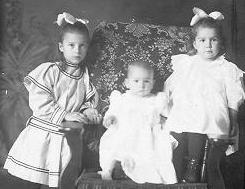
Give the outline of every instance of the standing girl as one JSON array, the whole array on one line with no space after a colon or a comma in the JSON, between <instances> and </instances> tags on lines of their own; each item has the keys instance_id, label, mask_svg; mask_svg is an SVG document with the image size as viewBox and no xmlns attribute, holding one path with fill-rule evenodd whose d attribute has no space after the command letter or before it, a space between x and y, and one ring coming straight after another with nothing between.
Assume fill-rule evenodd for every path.
<instances>
[{"instance_id":1,"label":"standing girl","mask_svg":"<svg viewBox=\"0 0 245 189\"><path fill-rule=\"evenodd\" d=\"M59 49L62 55L60 62L51 62L43 63L31 72L24 79L24 83L29 93L29 105L33 112L32 116L28 121L25 128L21 133L12 147L9 153L6 161L4 167L9 173L26 181L27 188L39 188L43 185L47 185L51 187L58 187L59 185L61 176L71 157L71 152L67 142L66 136L62 130L72 130L72 128L64 128L61 122L68 121L79 122L84 124L93 123L97 123L101 120L95 107L97 102L95 89L89 80L88 70L84 61L86 56L89 44L89 34L87 26L87 20L77 19L68 13L58 14L57 23L61 32L60 35Z\"/></svg>"},{"instance_id":2,"label":"standing girl","mask_svg":"<svg viewBox=\"0 0 245 189\"><path fill-rule=\"evenodd\" d=\"M113 91L110 98L110 106L104 117L104 125L107 129L100 141L100 164L102 171L100 172L102 179L112 179L112 172L115 165L116 161L120 162L126 175L134 181L138 183L159 183L172 184L177 182L175 172L172 161L172 151L176 144L176 140L165 129L165 125L164 124L167 112L167 101L165 93L159 93L155 95L151 93L154 82L154 75L153 68L146 62L138 60L129 64L127 78L124 82L129 90L122 94L117 91Z\"/></svg>"},{"instance_id":3,"label":"standing girl","mask_svg":"<svg viewBox=\"0 0 245 189\"><path fill-rule=\"evenodd\" d=\"M195 14L191 22L193 37L193 50L191 55L183 54L177 55L172 57L173 73L167 80L165 84L165 90L168 91L170 99L170 112L165 126L170 130L180 143L179 147L176 149L176 153L187 151L188 162L186 171L182 173L183 159L183 155L174 154L174 162L179 180L186 182L200 182L200 165L202 161L206 137L218 139L228 139L237 134L237 111L244 98L244 91L241 83L243 72L234 64L226 60L223 55L225 48L224 37L220 23L224 17L220 12L214 12L208 15L200 9L194 8L193 10ZM183 148L186 142L187 147ZM224 154L224 148L223 150L221 154Z\"/></svg>"}]
</instances>

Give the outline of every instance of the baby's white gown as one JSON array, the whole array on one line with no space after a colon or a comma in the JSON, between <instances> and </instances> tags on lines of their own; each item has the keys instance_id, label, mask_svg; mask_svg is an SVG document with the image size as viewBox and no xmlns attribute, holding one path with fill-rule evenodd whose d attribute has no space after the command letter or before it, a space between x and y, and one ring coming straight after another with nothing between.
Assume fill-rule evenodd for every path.
<instances>
[{"instance_id":1,"label":"baby's white gown","mask_svg":"<svg viewBox=\"0 0 245 189\"><path fill-rule=\"evenodd\" d=\"M123 162L128 159L134 161L135 165L133 169L123 166L125 174L134 181L138 183L143 183L147 182L152 183L157 183L172 184L177 182L174 167L172 163L172 152L177 143L169 133L163 127L165 126L160 124L160 115L166 115L167 109L167 101L165 93L160 93L147 97L141 97L135 96L127 92L123 94L117 91L113 91L110 98L110 106L108 111L106 112L105 119L110 115L114 115L117 119L117 123L109 127L100 140L100 164L103 171L108 171L111 167L113 161L117 160Z\"/></svg>"}]
</instances>

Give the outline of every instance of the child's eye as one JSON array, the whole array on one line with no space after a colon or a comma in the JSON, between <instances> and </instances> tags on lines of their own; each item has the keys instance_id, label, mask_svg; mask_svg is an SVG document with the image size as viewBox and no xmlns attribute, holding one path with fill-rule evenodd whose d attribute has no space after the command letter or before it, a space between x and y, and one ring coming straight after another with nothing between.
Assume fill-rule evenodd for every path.
<instances>
[{"instance_id":1,"label":"child's eye","mask_svg":"<svg viewBox=\"0 0 245 189\"><path fill-rule=\"evenodd\" d=\"M134 82L138 83L140 81L138 80L134 80Z\"/></svg>"},{"instance_id":2,"label":"child's eye","mask_svg":"<svg viewBox=\"0 0 245 189\"><path fill-rule=\"evenodd\" d=\"M70 47L74 47L74 44L69 44Z\"/></svg>"},{"instance_id":3,"label":"child's eye","mask_svg":"<svg viewBox=\"0 0 245 189\"><path fill-rule=\"evenodd\" d=\"M87 47L89 45L85 43L84 44L80 44L80 47Z\"/></svg>"}]
</instances>

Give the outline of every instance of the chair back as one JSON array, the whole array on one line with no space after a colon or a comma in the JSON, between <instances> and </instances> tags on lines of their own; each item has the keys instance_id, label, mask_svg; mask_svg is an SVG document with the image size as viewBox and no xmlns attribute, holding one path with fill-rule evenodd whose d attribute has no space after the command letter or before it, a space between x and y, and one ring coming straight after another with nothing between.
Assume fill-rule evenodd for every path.
<instances>
[{"instance_id":1,"label":"chair back","mask_svg":"<svg viewBox=\"0 0 245 189\"><path fill-rule=\"evenodd\" d=\"M155 68L155 78L156 82L154 87L153 92L159 91L163 89L164 82L171 73L171 56L173 55L187 52L190 36L190 27L184 27L156 25L137 23L111 23L101 22L96 28L93 34L88 59L91 72L91 78L93 83L96 87L100 98L99 105L99 109L101 113L105 112L109 104L109 100L108 97L113 90L117 90L124 92L126 89L124 82L126 75L127 66L130 61L141 59L148 62Z\"/></svg>"}]
</instances>

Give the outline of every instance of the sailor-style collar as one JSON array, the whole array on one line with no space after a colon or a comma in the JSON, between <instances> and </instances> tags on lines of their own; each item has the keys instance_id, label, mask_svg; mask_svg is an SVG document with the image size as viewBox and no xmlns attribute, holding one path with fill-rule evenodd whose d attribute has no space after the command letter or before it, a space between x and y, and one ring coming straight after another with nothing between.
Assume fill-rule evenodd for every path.
<instances>
[{"instance_id":1,"label":"sailor-style collar","mask_svg":"<svg viewBox=\"0 0 245 189\"><path fill-rule=\"evenodd\" d=\"M73 79L79 79L83 76L85 68L85 66L83 70L80 66L81 65L77 65L66 62L57 62L55 63L61 72L65 75Z\"/></svg>"}]
</instances>

